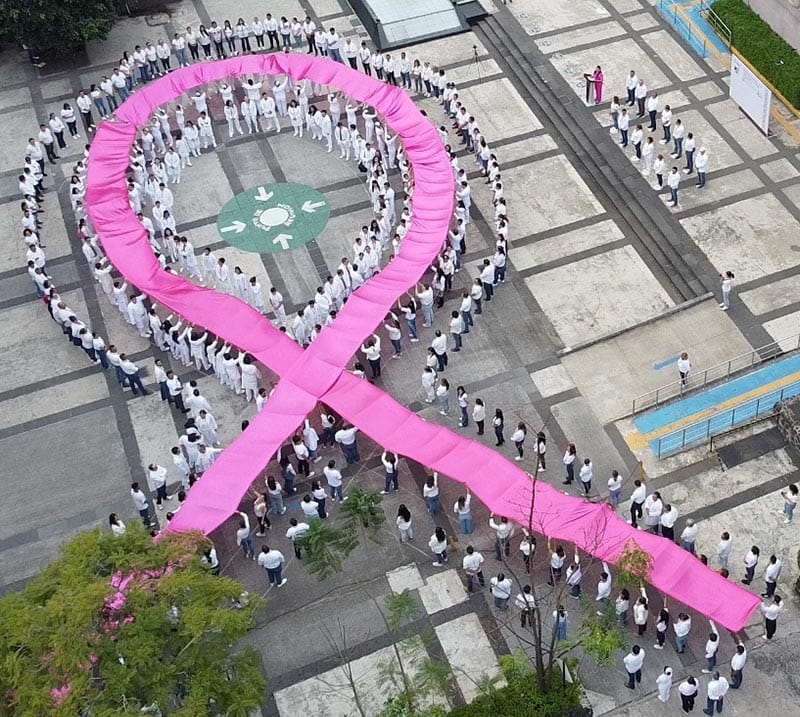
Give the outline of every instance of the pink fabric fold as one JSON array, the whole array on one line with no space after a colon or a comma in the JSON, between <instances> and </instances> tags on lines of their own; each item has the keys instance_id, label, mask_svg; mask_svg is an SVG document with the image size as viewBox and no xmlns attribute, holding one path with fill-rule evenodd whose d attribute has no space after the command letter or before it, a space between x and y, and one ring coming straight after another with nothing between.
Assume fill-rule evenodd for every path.
<instances>
[{"instance_id":1,"label":"pink fabric fold","mask_svg":"<svg viewBox=\"0 0 800 717\"><path fill-rule=\"evenodd\" d=\"M375 330L401 294L425 274L446 239L453 207L453 174L435 129L403 91L327 59L288 54L247 56L180 69L138 91L116 113L118 120L100 124L90 153L86 197L88 210L109 259L129 281L159 303L249 353L282 378L265 408L222 454L191 491L185 504L166 529L213 531L233 514L254 481L319 401L324 401L377 443L463 483L492 510L526 526L532 490L531 477L495 451L424 420L369 383L344 370L365 337ZM305 352L249 306L235 298L210 291L160 269L144 231L129 206L124 174L137 127L144 124L157 106L197 86L244 73L280 74L334 86L355 99L373 105L401 138L414 173L413 217L398 257L351 296L334 321ZM707 568L671 542L631 528L607 507L565 495L541 481L536 484L535 530L572 544L610 563L629 539L653 555L652 585L731 630L740 630L760 600Z\"/></svg>"}]
</instances>

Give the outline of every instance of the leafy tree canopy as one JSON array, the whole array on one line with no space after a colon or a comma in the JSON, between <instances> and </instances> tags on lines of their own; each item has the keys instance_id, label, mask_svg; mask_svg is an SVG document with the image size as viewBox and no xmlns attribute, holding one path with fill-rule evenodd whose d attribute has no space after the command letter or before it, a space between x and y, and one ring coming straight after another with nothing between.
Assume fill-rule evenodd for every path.
<instances>
[{"instance_id":1,"label":"leafy tree canopy","mask_svg":"<svg viewBox=\"0 0 800 717\"><path fill-rule=\"evenodd\" d=\"M211 575L199 558L208 542L201 534L166 534L155 543L137 520L120 538L99 530L79 534L65 545L58 559L43 569L23 590L0 598L0 714L19 717L92 715L98 717L138 712L141 707L156 703L164 715L180 717L221 714L245 716L262 702L265 686L257 653L251 648L240 650L234 646L253 624L253 614L261 601L244 593L240 583Z\"/></svg>"},{"instance_id":2,"label":"leafy tree canopy","mask_svg":"<svg viewBox=\"0 0 800 717\"><path fill-rule=\"evenodd\" d=\"M47 51L57 54L66 54L81 46L88 41L105 37L113 25L117 16L114 0L4 0L4 32L7 36L25 44L41 52Z\"/></svg>"}]
</instances>

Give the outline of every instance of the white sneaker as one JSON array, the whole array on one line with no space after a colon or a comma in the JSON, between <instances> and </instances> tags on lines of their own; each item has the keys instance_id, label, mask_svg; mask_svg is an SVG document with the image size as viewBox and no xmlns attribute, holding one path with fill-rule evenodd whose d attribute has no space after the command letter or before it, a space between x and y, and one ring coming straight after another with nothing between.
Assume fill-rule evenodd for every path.
<instances>
[{"instance_id":1,"label":"white sneaker","mask_svg":"<svg viewBox=\"0 0 800 717\"><path fill-rule=\"evenodd\" d=\"M516 461L520 461L524 459L523 458L519 456L514 457L515 462Z\"/></svg>"},{"instance_id":2,"label":"white sneaker","mask_svg":"<svg viewBox=\"0 0 800 717\"><path fill-rule=\"evenodd\" d=\"M788 524L792 521L791 520L787 518L783 521L784 524Z\"/></svg>"},{"instance_id":3,"label":"white sneaker","mask_svg":"<svg viewBox=\"0 0 800 717\"><path fill-rule=\"evenodd\" d=\"M287 578L283 578L279 584L276 586L280 588L289 580Z\"/></svg>"},{"instance_id":4,"label":"white sneaker","mask_svg":"<svg viewBox=\"0 0 800 717\"><path fill-rule=\"evenodd\" d=\"M657 185L659 184L655 184L651 185L653 190L658 191L659 191L664 187Z\"/></svg>"},{"instance_id":5,"label":"white sneaker","mask_svg":"<svg viewBox=\"0 0 800 717\"><path fill-rule=\"evenodd\" d=\"M662 650L664 649L663 646L662 646L658 644L654 644L653 647L658 650Z\"/></svg>"},{"instance_id":6,"label":"white sneaker","mask_svg":"<svg viewBox=\"0 0 800 717\"><path fill-rule=\"evenodd\" d=\"M671 152L670 157L674 159L678 158L678 155L674 153L672 153Z\"/></svg>"},{"instance_id":7,"label":"white sneaker","mask_svg":"<svg viewBox=\"0 0 800 717\"><path fill-rule=\"evenodd\" d=\"M615 134L619 131L614 127L612 126L609 130L610 134Z\"/></svg>"},{"instance_id":8,"label":"white sneaker","mask_svg":"<svg viewBox=\"0 0 800 717\"><path fill-rule=\"evenodd\" d=\"M634 155L630 158L632 162L638 162L640 161L638 157Z\"/></svg>"},{"instance_id":9,"label":"white sneaker","mask_svg":"<svg viewBox=\"0 0 800 717\"><path fill-rule=\"evenodd\" d=\"M441 567L442 565L442 563L437 561L438 562L433 562L432 565L437 567Z\"/></svg>"},{"instance_id":10,"label":"white sneaker","mask_svg":"<svg viewBox=\"0 0 800 717\"><path fill-rule=\"evenodd\" d=\"M384 490L380 491L381 496L382 495L384 495L388 494L389 491Z\"/></svg>"},{"instance_id":11,"label":"white sneaker","mask_svg":"<svg viewBox=\"0 0 800 717\"><path fill-rule=\"evenodd\" d=\"M307 477L310 478L314 476L315 475L315 471L311 471Z\"/></svg>"},{"instance_id":12,"label":"white sneaker","mask_svg":"<svg viewBox=\"0 0 800 717\"><path fill-rule=\"evenodd\" d=\"M687 169L685 167L682 171L683 173L688 175L691 172Z\"/></svg>"},{"instance_id":13,"label":"white sneaker","mask_svg":"<svg viewBox=\"0 0 800 717\"><path fill-rule=\"evenodd\" d=\"M668 142L668 140L661 139L660 141L659 139L659 144L662 145L666 145Z\"/></svg>"}]
</instances>

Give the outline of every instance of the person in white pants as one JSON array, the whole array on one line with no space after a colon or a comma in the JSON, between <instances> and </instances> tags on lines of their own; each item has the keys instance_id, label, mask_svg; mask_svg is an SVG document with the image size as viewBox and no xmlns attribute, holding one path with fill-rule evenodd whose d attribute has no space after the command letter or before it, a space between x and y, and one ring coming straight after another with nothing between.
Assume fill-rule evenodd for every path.
<instances>
[{"instance_id":1,"label":"person in white pants","mask_svg":"<svg viewBox=\"0 0 800 717\"><path fill-rule=\"evenodd\" d=\"M247 125L249 134L251 134L259 129L258 124L258 113L256 104L251 101L249 97L246 96L240 107L241 113Z\"/></svg>"},{"instance_id":2,"label":"person in white pants","mask_svg":"<svg viewBox=\"0 0 800 717\"><path fill-rule=\"evenodd\" d=\"M350 160L351 143L350 130L341 122L339 122L334 130L334 134L340 153L340 159Z\"/></svg>"},{"instance_id":3,"label":"person in white pants","mask_svg":"<svg viewBox=\"0 0 800 717\"><path fill-rule=\"evenodd\" d=\"M212 146L216 148L217 144L213 132L211 120L205 112L202 112L198 118L197 123L199 130L199 137L203 139L203 149L207 149L209 144L209 139L210 139Z\"/></svg>"},{"instance_id":4,"label":"person in white pants","mask_svg":"<svg viewBox=\"0 0 800 717\"><path fill-rule=\"evenodd\" d=\"M173 147L169 147L164 156L164 160L167 176L171 181L171 183L176 184L180 183L181 175L181 159L179 155Z\"/></svg>"},{"instance_id":5,"label":"person in white pants","mask_svg":"<svg viewBox=\"0 0 800 717\"><path fill-rule=\"evenodd\" d=\"M293 136L298 136L302 138L303 134L303 112L296 100L292 100L287 108L290 121L293 128Z\"/></svg>"},{"instance_id":6,"label":"person in white pants","mask_svg":"<svg viewBox=\"0 0 800 717\"><path fill-rule=\"evenodd\" d=\"M241 384L244 391L246 400L249 401L254 400L258 390L258 380L261 376L259 369L253 362L249 355L243 354L241 361Z\"/></svg>"},{"instance_id":7,"label":"person in white pants","mask_svg":"<svg viewBox=\"0 0 800 717\"><path fill-rule=\"evenodd\" d=\"M265 130L269 130L271 126L276 132L280 132L281 127L277 115L276 101L265 92L261 96L261 100L259 100L259 111L266 121L266 126Z\"/></svg>"},{"instance_id":8,"label":"person in white pants","mask_svg":"<svg viewBox=\"0 0 800 717\"><path fill-rule=\"evenodd\" d=\"M231 139L234 135L234 131L235 129L241 136L243 133L239 119L238 112L232 100L228 100L225 105L224 111L226 120L228 125L229 137Z\"/></svg>"}]
</instances>

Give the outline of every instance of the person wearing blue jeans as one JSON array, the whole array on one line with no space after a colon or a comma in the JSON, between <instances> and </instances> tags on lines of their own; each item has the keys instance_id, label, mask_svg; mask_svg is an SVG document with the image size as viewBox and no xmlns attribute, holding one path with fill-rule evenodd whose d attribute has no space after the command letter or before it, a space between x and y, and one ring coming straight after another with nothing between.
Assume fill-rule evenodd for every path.
<instances>
[{"instance_id":1,"label":"person wearing blue jeans","mask_svg":"<svg viewBox=\"0 0 800 717\"><path fill-rule=\"evenodd\" d=\"M680 175L677 167L673 167L670 172L667 178L667 182L670 192L670 206L676 208L678 205L678 190L680 179Z\"/></svg>"},{"instance_id":2,"label":"person wearing blue jeans","mask_svg":"<svg viewBox=\"0 0 800 717\"><path fill-rule=\"evenodd\" d=\"M509 599L511 594L512 584L510 580L502 572L490 580L491 588L491 592L494 599L495 606L498 610L503 611L507 609Z\"/></svg>"},{"instance_id":3,"label":"person wearing blue jeans","mask_svg":"<svg viewBox=\"0 0 800 717\"><path fill-rule=\"evenodd\" d=\"M340 430L335 433L335 441L340 444L343 453L347 463L350 464L360 461L360 456L358 450L356 434L359 429L346 423Z\"/></svg>"},{"instance_id":4,"label":"person wearing blue jeans","mask_svg":"<svg viewBox=\"0 0 800 717\"><path fill-rule=\"evenodd\" d=\"M677 159L681 158L683 150L684 133L685 131L680 119L677 119L672 134L674 145L674 150L670 157Z\"/></svg>"},{"instance_id":5,"label":"person wearing blue jeans","mask_svg":"<svg viewBox=\"0 0 800 717\"><path fill-rule=\"evenodd\" d=\"M682 654L685 650L691 627L691 619L689 615L685 613L679 613L677 620L673 625L673 629L675 633L676 645L676 650L678 654Z\"/></svg>"},{"instance_id":6,"label":"person wearing blue jeans","mask_svg":"<svg viewBox=\"0 0 800 717\"><path fill-rule=\"evenodd\" d=\"M689 132L686 137L685 146L686 167L682 170L684 174L691 174L694 170L694 161L693 161L695 149L695 141L693 135L693 133Z\"/></svg>"},{"instance_id":7,"label":"person wearing blue jeans","mask_svg":"<svg viewBox=\"0 0 800 717\"><path fill-rule=\"evenodd\" d=\"M281 587L287 582L287 578L282 578L282 569L285 562L284 557L280 551L272 549L267 545L264 545L258 557L258 565L265 569L268 576L269 584Z\"/></svg>"},{"instance_id":8,"label":"person wearing blue jeans","mask_svg":"<svg viewBox=\"0 0 800 717\"><path fill-rule=\"evenodd\" d=\"M463 428L468 427L469 424L467 394L463 386L457 386L457 402L460 413L459 427Z\"/></svg>"},{"instance_id":9,"label":"person wearing blue jeans","mask_svg":"<svg viewBox=\"0 0 800 717\"><path fill-rule=\"evenodd\" d=\"M467 535L473 533L473 523L470 506L471 500L471 495L468 491L465 496L459 496L454 506L454 513L458 516L461 533Z\"/></svg>"},{"instance_id":10,"label":"person wearing blue jeans","mask_svg":"<svg viewBox=\"0 0 800 717\"><path fill-rule=\"evenodd\" d=\"M137 396L140 390L143 396L150 393L144 387L140 377L138 367L132 362L128 358L126 354L120 354L119 357L122 370L125 378L129 383L132 392Z\"/></svg>"},{"instance_id":11,"label":"person wearing blue jeans","mask_svg":"<svg viewBox=\"0 0 800 717\"><path fill-rule=\"evenodd\" d=\"M423 496L427 504L428 512L432 515L438 513L440 505L438 481L438 473L434 471L433 475L427 477L425 485L423 487Z\"/></svg>"},{"instance_id":12,"label":"person wearing blue jeans","mask_svg":"<svg viewBox=\"0 0 800 717\"><path fill-rule=\"evenodd\" d=\"M237 545L241 546L246 558L250 558L255 559L252 538L250 534L250 527L248 515L240 510L239 513L241 519L236 533Z\"/></svg>"},{"instance_id":13,"label":"person wearing blue jeans","mask_svg":"<svg viewBox=\"0 0 800 717\"><path fill-rule=\"evenodd\" d=\"M399 490L399 486L397 472L397 456L391 452L383 451L381 459L385 472L385 485L382 494L388 494L391 486L395 491Z\"/></svg>"},{"instance_id":14,"label":"person wearing blue jeans","mask_svg":"<svg viewBox=\"0 0 800 717\"><path fill-rule=\"evenodd\" d=\"M465 572L467 581L467 591L472 594L474 587L474 580L476 577L481 587L485 587L484 575L483 577L482 568L484 561L483 556L479 553L475 551L473 546L469 545L466 549L466 554L463 559L462 566Z\"/></svg>"},{"instance_id":15,"label":"person wearing blue jeans","mask_svg":"<svg viewBox=\"0 0 800 717\"><path fill-rule=\"evenodd\" d=\"M705 674L711 674L716 666L717 658L717 652L719 648L719 633L713 621L709 620L711 631L709 634L705 649L705 658L707 662L706 668L701 671Z\"/></svg>"}]
</instances>

